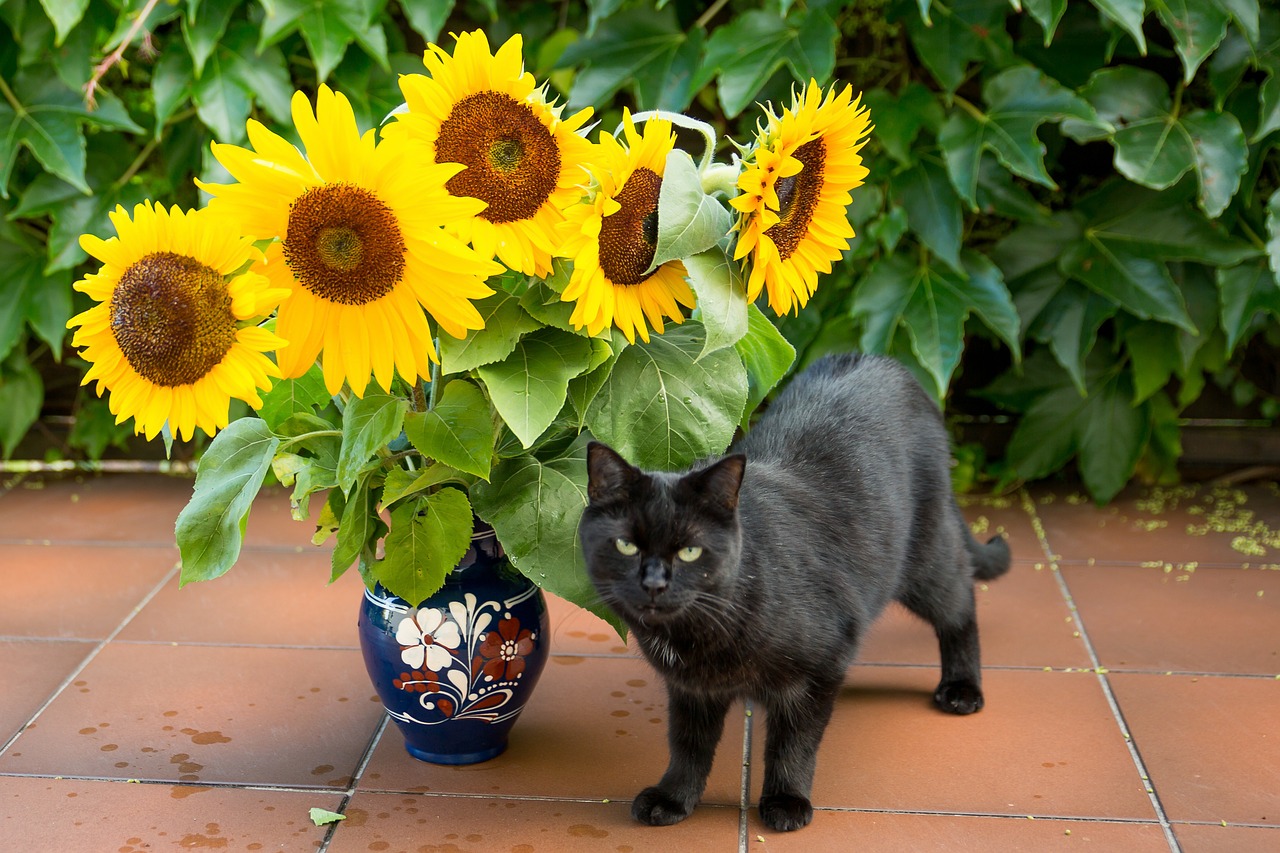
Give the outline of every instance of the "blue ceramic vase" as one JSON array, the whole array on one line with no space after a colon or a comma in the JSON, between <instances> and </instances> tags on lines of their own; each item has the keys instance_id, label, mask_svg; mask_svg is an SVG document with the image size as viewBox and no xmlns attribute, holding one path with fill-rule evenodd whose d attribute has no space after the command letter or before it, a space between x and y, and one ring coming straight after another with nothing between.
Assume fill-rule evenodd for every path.
<instances>
[{"instance_id":1,"label":"blue ceramic vase","mask_svg":"<svg viewBox=\"0 0 1280 853\"><path fill-rule=\"evenodd\" d=\"M477 520L471 547L437 593L415 606L378 586L364 594L357 625L366 668L387 712L402 732L407 752L419 760L448 765L471 764L489 760L505 751L510 731L533 691L550 653L549 617L542 590L510 566L492 529Z\"/></svg>"}]
</instances>

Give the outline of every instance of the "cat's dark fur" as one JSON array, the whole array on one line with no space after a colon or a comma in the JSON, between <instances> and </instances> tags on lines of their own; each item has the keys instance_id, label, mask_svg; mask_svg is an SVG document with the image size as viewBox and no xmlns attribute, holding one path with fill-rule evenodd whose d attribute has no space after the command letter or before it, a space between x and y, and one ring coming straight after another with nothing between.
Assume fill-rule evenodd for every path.
<instances>
[{"instance_id":1,"label":"cat's dark fur","mask_svg":"<svg viewBox=\"0 0 1280 853\"><path fill-rule=\"evenodd\" d=\"M1002 537L981 545L972 538L951 494L949 442L938 409L909 372L887 358L849 355L823 359L798 376L730 455L682 474L640 471L602 443L588 446L589 502L579 529L589 573L601 596L628 623L645 655L665 678L669 697L669 767L658 784L639 793L632 806L635 818L651 825L673 824L689 815L702 794L728 709L735 698L750 697L768 714L761 812L765 824L780 831L801 828L813 818L809 799L817 749L861 636L890 600L896 599L934 626L941 646L942 677L933 700L943 711L968 715L983 707L972 581L1004 574L1011 555ZM680 557L682 548L702 549L692 561Z\"/></svg>"}]
</instances>

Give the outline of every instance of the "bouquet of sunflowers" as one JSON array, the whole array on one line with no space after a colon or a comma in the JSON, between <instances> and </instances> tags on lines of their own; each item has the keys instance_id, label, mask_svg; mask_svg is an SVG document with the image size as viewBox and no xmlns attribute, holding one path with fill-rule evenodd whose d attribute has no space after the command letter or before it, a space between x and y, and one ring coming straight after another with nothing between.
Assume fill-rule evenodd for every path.
<instances>
[{"instance_id":1,"label":"bouquet of sunflowers","mask_svg":"<svg viewBox=\"0 0 1280 853\"><path fill-rule=\"evenodd\" d=\"M767 109L753 141L719 163L714 129L681 114L625 114L617 131L590 134L591 109L567 116L524 69L519 35L492 52L483 31L458 35L452 53L432 43L424 55L425 72L400 78L405 104L378 129L361 132L346 97L322 85L313 100L296 92L291 111L298 145L250 119L247 148L215 143L212 152L234 182L198 184L211 197L204 208L188 211L147 203L111 214L115 238L82 237L81 244L102 266L75 285L98 303L69 322L99 395L109 391L111 412L147 437L215 435L200 462L193 497L176 522L183 583L220 576L236 562L251 504L270 469L291 490L295 518L313 518L312 497L323 495L314 543L333 538L332 578L357 564L364 579L414 603L433 593L469 547L475 517L491 525L516 568L548 591L589 607L594 598L576 547L576 524L586 501L585 444L594 435L644 467L677 468L721 451L791 365L795 353L755 303L763 295L776 315L799 311L853 235L845 209L867 173L859 154L870 120L850 91L808 84L780 114ZM677 126L704 137L697 160L677 145ZM259 415L227 422L231 397L249 402Z\"/></svg>"}]
</instances>

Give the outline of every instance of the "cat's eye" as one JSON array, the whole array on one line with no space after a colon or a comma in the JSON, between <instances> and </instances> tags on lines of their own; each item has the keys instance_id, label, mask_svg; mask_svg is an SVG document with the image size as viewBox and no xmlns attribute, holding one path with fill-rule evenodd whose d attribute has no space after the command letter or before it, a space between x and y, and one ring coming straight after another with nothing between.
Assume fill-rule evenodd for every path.
<instances>
[{"instance_id":1,"label":"cat's eye","mask_svg":"<svg viewBox=\"0 0 1280 853\"><path fill-rule=\"evenodd\" d=\"M638 551L638 547L633 543L628 540L621 538L615 539L615 546L620 553L625 556L634 556Z\"/></svg>"},{"instance_id":2,"label":"cat's eye","mask_svg":"<svg viewBox=\"0 0 1280 853\"><path fill-rule=\"evenodd\" d=\"M698 546L688 546L681 549L677 553L677 557L684 562L692 562L698 559L701 555L703 549Z\"/></svg>"}]
</instances>

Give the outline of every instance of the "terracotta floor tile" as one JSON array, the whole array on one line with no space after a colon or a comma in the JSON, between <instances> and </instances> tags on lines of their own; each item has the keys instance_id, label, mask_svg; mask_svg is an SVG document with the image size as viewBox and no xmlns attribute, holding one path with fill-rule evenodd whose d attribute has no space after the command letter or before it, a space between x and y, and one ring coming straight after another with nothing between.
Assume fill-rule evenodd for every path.
<instances>
[{"instance_id":1,"label":"terracotta floor tile","mask_svg":"<svg viewBox=\"0 0 1280 853\"><path fill-rule=\"evenodd\" d=\"M1113 563L1158 563L1236 566L1280 565L1280 492L1274 483L1228 488L1191 485L1168 489L1128 489L1111 504L1100 509L1078 495L1072 499L1041 491L1036 498L1036 511L1043 524L1050 550L1064 561L1082 562L1091 559Z\"/></svg>"},{"instance_id":2,"label":"terracotta floor tile","mask_svg":"<svg viewBox=\"0 0 1280 853\"><path fill-rule=\"evenodd\" d=\"M1193 571L1100 565L1091 566L1063 566L1061 570L1102 665L1112 668L1234 673L1280 674L1280 571L1210 568Z\"/></svg>"},{"instance_id":3,"label":"terracotta floor tile","mask_svg":"<svg viewBox=\"0 0 1280 853\"><path fill-rule=\"evenodd\" d=\"M233 568L222 577L181 587L176 575L119 635L120 640L345 647L358 647L357 618L364 584L354 568L330 586L330 567L328 550L298 553L246 548Z\"/></svg>"},{"instance_id":4,"label":"terracotta floor tile","mask_svg":"<svg viewBox=\"0 0 1280 853\"><path fill-rule=\"evenodd\" d=\"M113 475L79 476L41 478L28 478L0 497L0 540L72 542L81 541L126 541L137 544L173 545L174 520L191 495L192 479L149 475Z\"/></svg>"},{"instance_id":5,"label":"terracotta floor tile","mask_svg":"<svg viewBox=\"0 0 1280 853\"><path fill-rule=\"evenodd\" d=\"M508 750L493 761L466 767L443 767L414 760L405 752L399 731L389 724L358 786L366 790L604 799L629 802L642 789L659 781L667 762L665 692L657 675L645 663L621 657L586 657L552 656L532 699L513 729ZM741 757L744 718L741 708L731 711L708 785L706 802L735 805L740 801Z\"/></svg>"},{"instance_id":6,"label":"terracotta floor tile","mask_svg":"<svg viewBox=\"0 0 1280 853\"><path fill-rule=\"evenodd\" d=\"M108 636L177 563L177 550L163 547L96 547L65 545L0 544L0 586L5 592L0 598L0 636L19 636L102 639Z\"/></svg>"},{"instance_id":7,"label":"terracotta floor tile","mask_svg":"<svg viewBox=\"0 0 1280 853\"><path fill-rule=\"evenodd\" d=\"M422 850L455 853L491 853L496 850L517 853L579 853L651 851L696 851L700 853L730 853L738 850L739 814L737 808L705 807L677 826L653 828L636 823L630 816L628 804L489 799L358 792L345 811L350 816L338 826L329 849L330 853L368 853L417 853Z\"/></svg>"},{"instance_id":8,"label":"terracotta floor tile","mask_svg":"<svg viewBox=\"0 0 1280 853\"><path fill-rule=\"evenodd\" d=\"M1016 562L1005 576L991 582L980 582L975 589L984 666L1080 667L1090 665L1087 650L1076 633L1072 615L1052 571L1042 564L1038 570L1030 563ZM869 632L859 656L859 661L871 663L939 664L938 641L932 627L897 604L892 604Z\"/></svg>"},{"instance_id":9,"label":"terracotta floor tile","mask_svg":"<svg viewBox=\"0 0 1280 853\"><path fill-rule=\"evenodd\" d=\"M328 829L315 826L308 817L311 806L336 810L342 798L336 794L320 792L303 793L60 779L0 777L0 838L5 850L41 853L72 850L135 853L164 849L315 850L321 845Z\"/></svg>"},{"instance_id":10,"label":"terracotta floor tile","mask_svg":"<svg viewBox=\"0 0 1280 853\"><path fill-rule=\"evenodd\" d=\"M346 786L382 715L357 651L118 644L109 644L0 759L0 772L195 782L229 782L307 786Z\"/></svg>"},{"instance_id":11,"label":"terracotta floor tile","mask_svg":"<svg viewBox=\"0 0 1280 853\"><path fill-rule=\"evenodd\" d=\"M985 709L975 715L959 717L939 712L930 701L938 676L931 668L853 667L820 749L813 798L816 807L1153 820L1156 816L1095 676L1088 673L995 670L984 673ZM758 801L763 772L763 745L766 715L753 716L751 786L753 803Z\"/></svg>"},{"instance_id":12,"label":"terracotta floor tile","mask_svg":"<svg viewBox=\"0 0 1280 853\"><path fill-rule=\"evenodd\" d=\"M1170 820L1280 825L1280 681L1264 678L1170 676L1120 673L1110 677L1119 705Z\"/></svg>"},{"instance_id":13,"label":"terracotta floor tile","mask_svg":"<svg viewBox=\"0 0 1280 853\"><path fill-rule=\"evenodd\" d=\"M765 827L753 809L747 826L750 853L773 853L856 850L860 853L930 853L953 853L957 851L986 851L1038 853L1048 850L1078 850L1083 846L1088 849L1129 853L1167 853L1169 847L1158 823L1126 823L970 816L862 812L818 811L812 824L800 832L778 833Z\"/></svg>"},{"instance_id":14,"label":"terracotta floor tile","mask_svg":"<svg viewBox=\"0 0 1280 853\"><path fill-rule=\"evenodd\" d=\"M547 595L548 608L552 624L553 653L578 655L620 654L625 655L632 654L626 642L622 640L611 625L593 613L552 595Z\"/></svg>"},{"instance_id":15,"label":"terracotta floor tile","mask_svg":"<svg viewBox=\"0 0 1280 853\"><path fill-rule=\"evenodd\" d=\"M1184 853L1273 853L1280 848L1280 827L1269 828L1211 825L1174 824L1174 832Z\"/></svg>"},{"instance_id":16,"label":"terracotta floor tile","mask_svg":"<svg viewBox=\"0 0 1280 853\"><path fill-rule=\"evenodd\" d=\"M1009 543L1014 559L1033 562L1044 561L1045 555L1031 518L1022 505L1022 496L1018 493L1001 496L965 495L957 497L962 512L976 538L983 542L998 533L1004 534Z\"/></svg>"},{"instance_id":17,"label":"terracotta floor tile","mask_svg":"<svg viewBox=\"0 0 1280 853\"><path fill-rule=\"evenodd\" d=\"M0 641L0 685L6 685L0 692L0 747L4 744L41 706L94 647L94 643L75 641L42 642L26 641Z\"/></svg>"}]
</instances>

